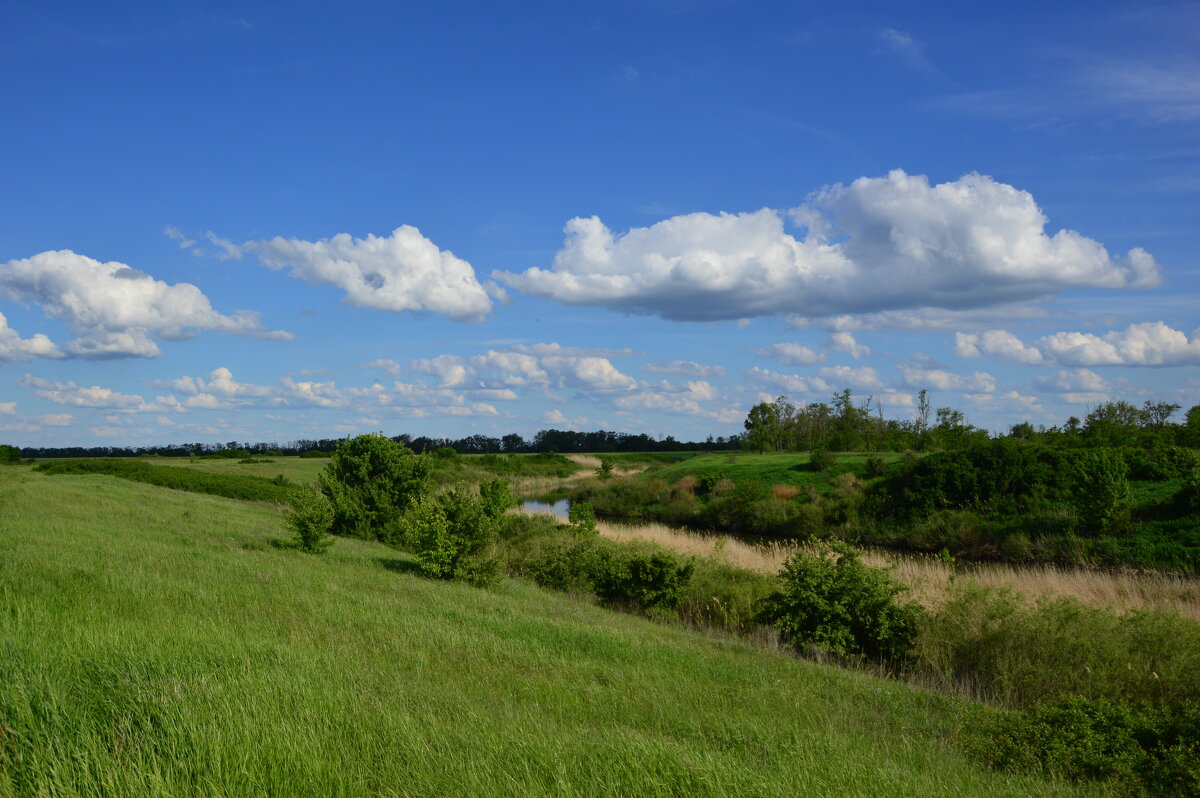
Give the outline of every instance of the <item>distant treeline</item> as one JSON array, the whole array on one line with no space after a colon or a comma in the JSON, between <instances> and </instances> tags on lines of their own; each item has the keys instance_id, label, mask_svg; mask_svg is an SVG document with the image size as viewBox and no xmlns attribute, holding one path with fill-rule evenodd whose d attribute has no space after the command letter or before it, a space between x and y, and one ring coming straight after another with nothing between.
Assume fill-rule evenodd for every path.
<instances>
[{"instance_id":1,"label":"distant treeline","mask_svg":"<svg viewBox=\"0 0 1200 798\"><path fill-rule=\"evenodd\" d=\"M473 435L461 439L435 438L402 434L391 438L419 453L432 452L448 447L461 454L574 453L704 451L737 448L741 445L741 435L709 437L704 441L680 441L669 435L660 439L648 435L605 431L581 432L552 429L539 431L530 441L515 433L498 438L482 435ZM77 458L92 457L121 458L148 455L168 457L214 457L241 458L253 456L314 456L333 452L343 439L301 439L285 443L269 442L186 443L136 447L26 447L19 450L23 458Z\"/></svg>"},{"instance_id":2,"label":"distant treeline","mask_svg":"<svg viewBox=\"0 0 1200 798\"><path fill-rule=\"evenodd\" d=\"M755 405L747 415L742 443L749 450L764 452L810 451L936 451L959 450L984 443L993 438L992 432L967 423L964 413L951 407L932 408L927 391L921 390L911 419L885 419L881 404L871 396L857 402L850 389L834 394L831 403L791 403L786 396ZM1170 420L1182 407L1176 403L1146 401L1140 408L1123 400L1105 402L1092 409L1082 420L1072 415L1062 426L1034 426L1028 422L1015 423L1004 436L1055 447L1137 447L1154 450L1165 446L1200 447L1200 405L1190 407L1179 424Z\"/></svg>"}]
</instances>

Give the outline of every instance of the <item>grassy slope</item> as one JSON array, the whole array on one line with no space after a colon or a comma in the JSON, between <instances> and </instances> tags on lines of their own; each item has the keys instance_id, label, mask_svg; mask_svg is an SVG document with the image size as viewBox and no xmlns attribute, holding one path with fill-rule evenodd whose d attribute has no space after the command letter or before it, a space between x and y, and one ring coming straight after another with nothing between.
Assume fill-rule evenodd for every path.
<instances>
[{"instance_id":1,"label":"grassy slope","mask_svg":"<svg viewBox=\"0 0 1200 798\"><path fill-rule=\"evenodd\" d=\"M955 723L953 703L891 683L704 638L554 596L513 580L490 592L411 576L407 559L379 545L341 539L323 559L271 546L284 533L280 517L272 508L96 476L42 477L23 468L0 468L0 795L823 795L1044 794L1039 783L980 772L937 740Z\"/></svg>"},{"instance_id":2,"label":"grassy slope","mask_svg":"<svg viewBox=\"0 0 1200 798\"><path fill-rule=\"evenodd\" d=\"M828 492L830 478L840 473L851 471L862 477L866 472L869 457L880 457L888 464L904 458L902 453L835 453L835 465L825 473L811 470L811 453L753 454L723 454L698 456L654 472L651 477L673 481L688 475L699 477L713 475L730 478L736 482L749 479L757 479L769 484L781 484L802 487L812 486L820 493Z\"/></svg>"}]
</instances>

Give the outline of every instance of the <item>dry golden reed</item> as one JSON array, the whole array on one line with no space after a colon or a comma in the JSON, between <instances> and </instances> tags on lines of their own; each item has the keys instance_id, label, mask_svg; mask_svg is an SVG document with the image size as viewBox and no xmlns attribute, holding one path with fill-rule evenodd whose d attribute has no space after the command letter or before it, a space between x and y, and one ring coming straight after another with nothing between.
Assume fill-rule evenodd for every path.
<instances>
[{"instance_id":1,"label":"dry golden reed","mask_svg":"<svg viewBox=\"0 0 1200 798\"><path fill-rule=\"evenodd\" d=\"M1161 608L1200 621L1200 579L1160 574L1114 572L1046 565L994 563L947 563L935 556L868 549L862 552L864 562L874 566L891 568L897 579L908 588L910 598L931 609L945 601L954 582L968 580L990 587L1008 587L1030 597L1072 597L1088 605L1122 611L1134 608ZM789 541L749 543L726 536L676 529L658 523L622 524L599 521L599 533L617 541L646 540L685 555L711 558L735 567L766 573L777 573L799 546Z\"/></svg>"}]
</instances>

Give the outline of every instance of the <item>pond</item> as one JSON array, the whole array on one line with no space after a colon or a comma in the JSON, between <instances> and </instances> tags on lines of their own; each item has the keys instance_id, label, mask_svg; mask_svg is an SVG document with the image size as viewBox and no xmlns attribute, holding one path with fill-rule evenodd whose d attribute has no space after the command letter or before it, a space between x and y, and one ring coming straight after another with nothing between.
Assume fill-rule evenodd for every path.
<instances>
[{"instance_id":1,"label":"pond","mask_svg":"<svg viewBox=\"0 0 1200 798\"><path fill-rule=\"evenodd\" d=\"M569 501L564 498L551 503L531 500L522 501L519 509L523 512L533 514L547 514L552 515L559 520L564 522L568 521L569 507Z\"/></svg>"}]
</instances>

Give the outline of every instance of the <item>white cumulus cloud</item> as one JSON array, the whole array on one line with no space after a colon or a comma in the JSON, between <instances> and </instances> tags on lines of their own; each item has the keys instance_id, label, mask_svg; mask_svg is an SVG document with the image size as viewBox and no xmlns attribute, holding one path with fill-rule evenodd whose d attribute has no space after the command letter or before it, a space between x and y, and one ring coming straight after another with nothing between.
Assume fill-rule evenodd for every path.
<instances>
[{"instance_id":1,"label":"white cumulus cloud","mask_svg":"<svg viewBox=\"0 0 1200 798\"><path fill-rule=\"evenodd\" d=\"M524 292L576 305L593 305L680 320L736 319L779 313L815 317L927 307L965 309L1036 299L1072 286L1135 288L1157 285L1161 275L1153 257L1140 248L1115 258L1098 242L1069 229L1047 235L1046 218L1030 194L977 173L934 186L925 177L894 170L886 176L825 188L789 214L809 231L802 239L785 232L784 213L771 209L735 214L696 213L668 218L652 226L615 234L597 217L571 219L565 227L566 242L548 269L532 268L519 274L495 271L492 276Z\"/></svg>"},{"instance_id":2,"label":"white cumulus cloud","mask_svg":"<svg viewBox=\"0 0 1200 798\"><path fill-rule=\"evenodd\" d=\"M8 327L7 318L0 312L0 363L32 360L36 358L61 358L66 355L44 334L36 334L28 339L22 339L16 331Z\"/></svg>"},{"instance_id":3,"label":"white cumulus cloud","mask_svg":"<svg viewBox=\"0 0 1200 798\"><path fill-rule=\"evenodd\" d=\"M1125 330L1116 330L1100 335L1075 331L1058 332L1040 338L1035 346L1026 345L1012 334L1001 329L979 334L956 334L955 355L970 358L988 355L1025 363L1047 362L1065 366L1175 366L1200 364L1200 331L1194 331L1191 336L1162 322L1130 324Z\"/></svg>"},{"instance_id":4,"label":"white cumulus cloud","mask_svg":"<svg viewBox=\"0 0 1200 798\"><path fill-rule=\"evenodd\" d=\"M914 388L929 388L940 391L968 391L978 393L994 393L997 389L995 378L986 372L976 372L971 375L956 374L943 369L928 368L900 362L897 367L901 372L907 385Z\"/></svg>"},{"instance_id":5,"label":"white cumulus cloud","mask_svg":"<svg viewBox=\"0 0 1200 798\"><path fill-rule=\"evenodd\" d=\"M851 331L838 331L830 334L829 339L829 344L832 349L849 355L853 358L856 359L870 355L871 351L868 347L859 343Z\"/></svg>"},{"instance_id":6,"label":"white cumulus cloud","mask_svg":"<svg viewBox=\"0 0 1200 798\"><path fill-rule=\"evenodd\" d=\"M775 360L783 365L814 365L826 362L826 357L821 353L800 344L789 342L784 342L771 345L767 347L752 350L758 355Z\"/></svg>"},{"instance_id":7,"label":"white cumulus cloud","mask_svg":"<svg viewBox=\"0 0 1200 798\"><path fill-rule=\"evenodd\" d=\"M346 300L355 306L390 311L432 311L463 321L479 321L493 310L492 302L469 263L446 250L442 250L415 227L405 225L395 229L390 235L356 238L344 233L316 241L279 238L243 243L239 250L253 252L263 264L273 269L289 268L292 275L313 284L328 283L344 291Z\"/></svg>"},{"instance_id":8,"label":"white cumulus cloud","mask_svg":"<svg viewBox=\"0 0 1200 798\"><path fill-rule=\"evenodd\" d=\"M643 366L644 370L653 373L673 375L674 376L704 378L725 376L726 370L723 366L701 364L694 361L678 360L671 361L660 361L648 363Z\"/></svg>"},{"instance_id":9,"label":"white cumulus cloud","mask_svg":"<svg viewBox=\"0 0 1200 798\"><path fill-rule=\"evenodd\" d=\"M0 298L40 306L46 315L65 324L74 338L62 347L63 354L86 358L153 357L161 353L155 340L178 340L190 337L199 329L280 339L293 338L288 332L264 330L257 314L242 310L228 316L215 311L200 289L188 283L168 284L119 262L101 262L69 250L58 250L0 264ZM46 338L36 336L23 346L27 354L33 348L41 356L62 356Z\"/></svg>"}]
</instances>

